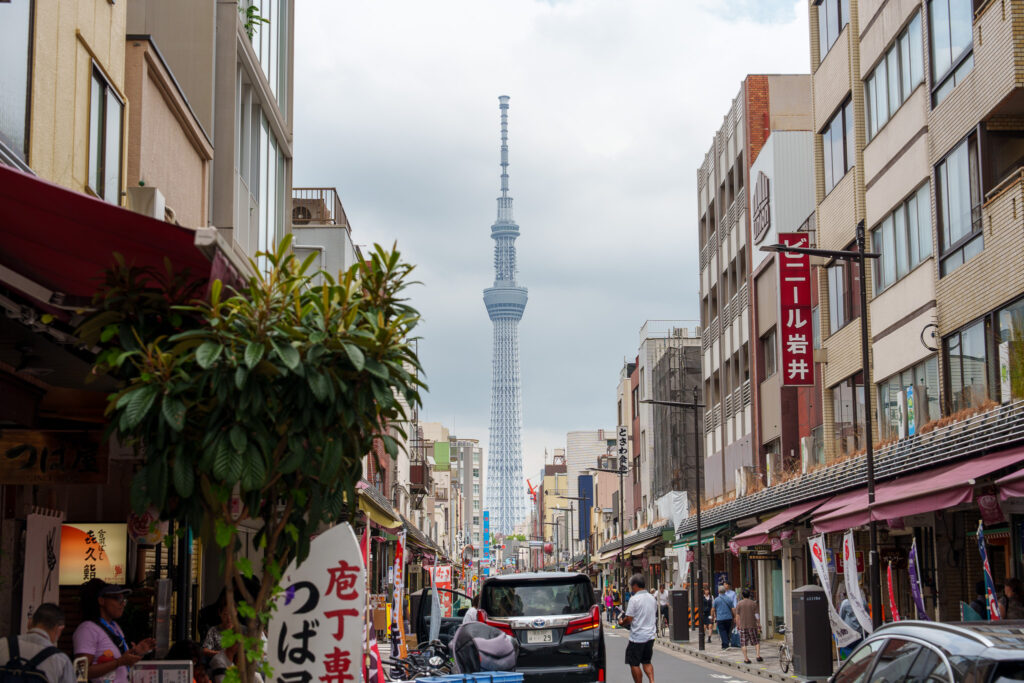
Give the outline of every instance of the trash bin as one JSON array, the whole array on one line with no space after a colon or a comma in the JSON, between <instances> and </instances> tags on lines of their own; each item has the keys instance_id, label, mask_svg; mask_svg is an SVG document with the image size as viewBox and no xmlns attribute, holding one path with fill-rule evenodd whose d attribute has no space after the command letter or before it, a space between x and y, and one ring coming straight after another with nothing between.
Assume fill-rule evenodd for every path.
<instances>
[{"instance_id":1,"label":"trash bin","mask_svg":"<svg viewBox=\"0 0 1024 683\"><path fill-rule=\"evenodd\" d=\"M822 587L815 585L807 585L794 590L792 594L792 622L790 631L793 666L797 676L813 678L832 676L832 636L828 612L828 602L826 593Z\"/></svg>"},{"instance_id":2,"label":"trash bin","mask_svg":"<svg viewBox=\"0 0 1024 683\"><path fill-rule=\"evenodd\" d=\"M676 642L685 641L689 641L689 608L688 591L680 589L675 589L670 591L669 600L669 623L670 639Z\"/></svg>"}]
</instances>

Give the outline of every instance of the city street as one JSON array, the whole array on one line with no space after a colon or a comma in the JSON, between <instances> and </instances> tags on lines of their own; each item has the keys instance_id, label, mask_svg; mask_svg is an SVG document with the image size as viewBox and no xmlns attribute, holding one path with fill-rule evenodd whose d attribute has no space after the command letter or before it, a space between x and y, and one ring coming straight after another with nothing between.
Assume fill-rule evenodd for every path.
<instances>
[{"instance_id":1,"label":"city street","mask_svg":"<svg viewBox=\"0 0 1024 683\"><path fill-rule=\"evenodd\" d=\"M751 677L729 668L718 666L656 646L654 650L653 662L656 681L684 681L688 683L709 682L730 683L763 680L756 677ZM605 629L608 683L631 683L630 671L623 661L628 640L628 631L622 630Z\"/></svg>"}]
</instances>

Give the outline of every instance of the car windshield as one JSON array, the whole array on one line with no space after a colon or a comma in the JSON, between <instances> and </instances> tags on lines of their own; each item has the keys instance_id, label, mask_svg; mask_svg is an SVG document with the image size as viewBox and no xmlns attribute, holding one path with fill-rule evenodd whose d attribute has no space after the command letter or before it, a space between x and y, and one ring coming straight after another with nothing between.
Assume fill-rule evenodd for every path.
<instances>
[{"instance_id":1,"label":"car windshield","mask_svg":"<svg viewBox=\"0 0 1024 683\"><path fill-rule=\"evenodd\" d=\"M1009 683L1017 681L1024 681L1024 661L1005 661L997 663L995 673L991 680L995 683Z\"/></svg>"},{"instance_id":2,"label":"car windshield","mask_svg":"<svg viewBox=\"0 0 1024 683\"><path fill-rule=\"evenodd\" d=\"M567 581L562 579L544 580L502 581L484 586L481 606L488 615L495 617L544 616L576 614L587 612L593 604L593 592L586 578Z\"/></svg>"}]
</instances>

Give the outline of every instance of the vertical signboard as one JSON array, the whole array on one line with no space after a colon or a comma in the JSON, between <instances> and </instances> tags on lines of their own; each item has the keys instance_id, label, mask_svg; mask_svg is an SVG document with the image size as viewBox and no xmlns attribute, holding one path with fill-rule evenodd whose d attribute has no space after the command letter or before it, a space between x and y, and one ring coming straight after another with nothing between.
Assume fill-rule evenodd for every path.
<instances>
[{"instance_id":1,"label":"vertical signboard","mask_svg":"<svg viewBox=\"0 0 1024 683\"><path fill-rule=\"evenodd\" d=\"M35 508L27 516L25 540L25 571L23 576L21 633L27 633L28 625L35 610L41 603L59 603L59 573L58 562L61 545L61 527L63 519L63 512Z\"/></svg>"},{"instance_id":2,"label":"vertical signboard","mask_svg":"<svg viewBox=\"0 0 1024 683\"><path fill-rule=\"evenodd\" d=\"M361 680L363 616L366 606L365 570L356 536L349 524L340 524L315 537L311 544L309 555L300 567L293 559L281 580L283 591L275 600L276 605L269 623L267 654L277 680L318 680L336 683Z\"/></svg>"},{"instance_id":3,"label":"vertical signboard","mask_svg":"<svg viewBox=\"0 0 1024 683\"><path fill-rule=\"evenodd\" d=\"M617 433L617 444L618 466L619 470L624 470L628 468L628 427L624 425L619 425Z\"/></svg>"},{"instance_id":4,"label":"vertical signboard","mask_svg":"<svg viewBox=\"0 0 1024 683\"><path fill-rule=\"evenodd\" d=\"M484 565L483 572L484 576L489 576L490 572L490 544L489 521L489 511L485 510L483 512L483 556L484 560L482 564Z\"/></svg>"},{"instance_id":5,"label":"vertical signboard","mask_svg":"<svg viewBox=\"0 0 1024 683\"><path fill-rule=\"evenodd\" d=\"M780 348L784 386L814 386L813 333L811 319L811 279L810 259L807 254L780 252L778 260L780 315ZM785 246L810 247L807 233L779 233L779 242Z\"/></svg>"}]
</instances>

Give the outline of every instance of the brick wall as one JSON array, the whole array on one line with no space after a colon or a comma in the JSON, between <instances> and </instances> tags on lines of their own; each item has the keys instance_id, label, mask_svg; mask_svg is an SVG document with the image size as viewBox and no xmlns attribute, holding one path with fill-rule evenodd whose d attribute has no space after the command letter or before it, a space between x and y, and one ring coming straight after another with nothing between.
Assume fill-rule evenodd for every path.
<instances>
[{"instance_id":1,"label":"brick wall","mask_svg":"<svg viewBox=\"0 0 1024 683\"><path fill-rule=\"evenodd\" d=\"M743 172L747 172L756 159L770 134L769 117L769 81L766 75L751 75L746 78L744 86L746 118L746 168Z\"/></svg>"}]
</instances>

